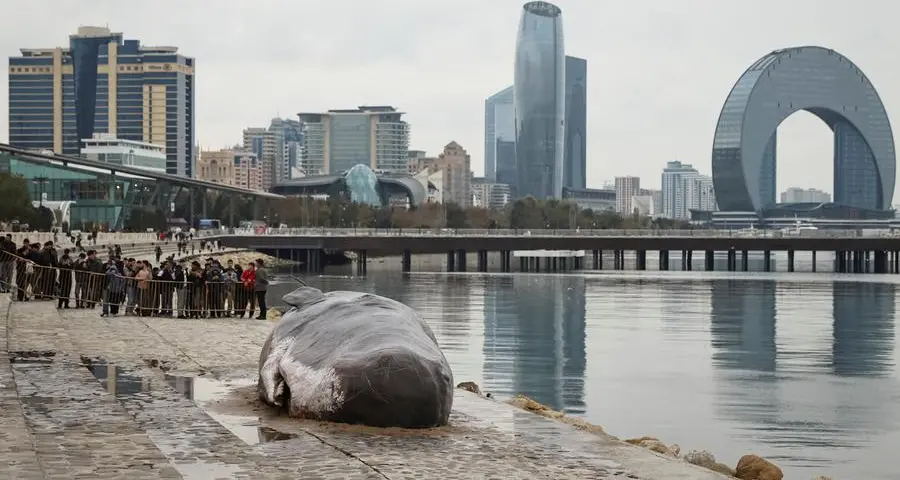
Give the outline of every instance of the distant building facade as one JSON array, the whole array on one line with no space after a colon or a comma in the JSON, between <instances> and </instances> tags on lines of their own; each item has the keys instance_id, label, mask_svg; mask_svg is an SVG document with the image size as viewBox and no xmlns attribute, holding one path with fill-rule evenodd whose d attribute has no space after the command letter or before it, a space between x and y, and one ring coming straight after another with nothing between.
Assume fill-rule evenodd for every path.
<instances>
[{"instance_id":1,"label":"distant building facade","mask_svg":"<svg viewBox=\"0 0 900 480\"><path fill-rule=\"evenodd\" d=\"M118 139L110 134L94 134L91 138L82 140L81 156L88 159L119 165L132 166L145 169L159 173L166 173L167 163L167 158L164 147L154 144L130 140Z\"/></svg>"},{"instance_id":2,"label":"distant building facade","mask_svg":"<svg viewBox=\"0 0 900 480\"><path fill-rule=\"evenodd\" d=\"M533 196L539 199L561 198L563 189L565 116L565 63L562 13L558 6L542 1L531 1L523 6L517 40L514 73L514 96L516 131L515 149L516 153L517 179L515 185L518 196Z\"/></svg>"},{"instance_id":3,"label":"distant building facade","mask_svg":"<svg viewBox=\"0 0 900 480\"><path fill-rule=\"evenodd\" d=\"M213 151L201 151L197 164L197 178L201 180L258 191L263 190L263 177L262 168L256 155L251 151L240 149L226 149Z\"/></svg>"},{"instance_id":4,"label":"distant building facade","mask_svg":"<svg viewBox=\"0 0 900 480\"><path fill-rule=\"evenodd\" d=\"M700 174L692 165L683 163L679 161L669 161L663 171L661 185L662 183L661 197L662 215L667 218L674 219L690 219L690 210L688 205L685 185L687 179L694 178Z\"/></svg>"},{"instance_id":5,"label":"distant building facade","mask_svg":"<svg viewBox=\"0 0 900 480\"><path fill-rule=\"evenodd\" d=\"M346 171L358 164L364 165L375 171L405 173L409 172L409 125L401 117L405 114L390 106L362 106L356 109L342 110L332 110L322 113L299 113L299 119L302 124L303 144L301 151L301 170L307 175L322 175Z\"/></svg>"},{"instance_id":6,"label":"distant building facade","mask_svg":"<svg viewBox=\"0 0 900 480\"><path fill-rule=\"evenodd\" d=\"M139 40L125 40L122 33L111 32L108 28L85 26L69 37L69 47L21 49L21 56L9 57L9 142L14 147L38 150L50 150L59 154L78 155L83 145L81 141L102 132L121 139L155 144L163 148L167 159L166 173L192 177L195 138L194 101L194 59L179 54L177 47L154 47L141 45Z\"/></svg>"},{"instance_id":7,"label":"distant building facade","mask_svg":"<svg viewBox=\"0 0 900 480\"><path fill-rule=\"evenodd\" d=\"M780 194L780 199L781 203L831 203L831 195L824 191L812 188L806 189L794 187L793 186Z\"/></svg>"},{"instance_id":8,"label":"distant building facade","mask_svg":"<svg viewBox=\"0 0 900 480\"><path fill-rule=\"evenodd\" d=\"M633 198L639 195L640 191L640 178L633 176L625 176L621 177L615 177L615 182L614 186L616 194L616 212L624 216L629 216L634 213Z\"/></svg>"},{"instance_id":9,"label":"distant building facade","mask_svg":"<svg viewBox=\"0 0 900 480\"><path fill-rule=\"evenodd\" d=\"M514 86L509 86L485 100L485 148L484 152L485 164L485 180L491 182L514 184L516 179L515 137L516 133L514 102Z\"/></svg>"},{"instance_id":10,"label":"distant building facade","mask_svg":"<svg viewBox=\"0 0 900 480\"><path fill-rule=\"evenodd\" d=\"M427 170L431 173L442 171L442 182L443 203L453 202L463 207L472 206L471 180L472 176L471 169L471 158L464 148L452 140L438 157L424 158L419 161L419 170Z\"/></svg>"},{"instance_id":11,"label":"distant building facade","mask_svg":"<svg viewBox=\"0 0 900 480\"><path fill-rule=\"evenodd\" d=\"M501 208L508 204L511 200L511 196L510 187L506 184L491 182L484 178L475 178L472 183L472 190L473 206L484 208Z\"/></svg>"},{"instance_id":12,"label":"distant building facade","mask_svg":"<svg viewBox=\"0 0 900 480\"><path fill-rule=\"evenodd\" d=\"M566 55L565 60L565 136L563 182L564 187L579 189L586 189L586 119L587 60Z\"/></svg>"},{"instance_id":13,"label":"distant building facade","mask_svg":"<svg viewBox=\"0 0 900 480\"><path fill-rule=\"evenodd\" d=\"M284 177L277 181L276 173L279 161L283 158L283 143L278 132L264 128L256 127L254 128L248 128L243 131L243 148L252 152L256 155L260 165L262 177L262 185L263 189L268 190L279 181L284 180Z\"/></svg>"}]
</instances>

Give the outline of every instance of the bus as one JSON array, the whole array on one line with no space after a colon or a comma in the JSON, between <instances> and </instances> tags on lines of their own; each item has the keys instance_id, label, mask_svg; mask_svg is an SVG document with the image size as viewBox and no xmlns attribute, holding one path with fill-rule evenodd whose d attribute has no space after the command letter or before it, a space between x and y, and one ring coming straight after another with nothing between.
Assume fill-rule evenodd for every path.
<instances>
[{"instance_id":1,"label":"bus","mask_svg":"<svg viewBox=\"0 0 900 480\"><path fill-rule=\"evenodd\" d=\"M198 223L198 230L222 230L222 224L220 220L216 219L200 219Z\"/></svg>"}]
</instances>

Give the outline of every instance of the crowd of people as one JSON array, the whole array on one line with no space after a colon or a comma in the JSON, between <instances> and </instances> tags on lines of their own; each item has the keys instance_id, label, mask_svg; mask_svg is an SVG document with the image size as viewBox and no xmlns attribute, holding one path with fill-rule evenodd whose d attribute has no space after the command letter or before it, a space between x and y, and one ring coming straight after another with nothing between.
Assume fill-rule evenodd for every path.
<instances>
[{"instance_id":1,"label":"crowd of people","mask_svg":"<svg viewBox=\"0 0 900 480\"><path fill-rule=\"evenodd\" d=\"M186 318L207 318L242 317L265 319L267 312L266 295L270 278L263 260L259 259L244 266L229 260L223 265L218 259L208 257L202 265L197 259L184 266L172 256L163 259L160 245L155 247L156 267L149 261L123 257L120 246L109 246L107 260L102 260L95 249L64 249L60 255L52 241L42 244L25 241L18 247L8 235L0 240L0 292L12 293L17 301L42 300L55 300L59 309L101 307L101 316L124 314ZM187 250L178 244L179 252Z\"/></svg>"}]
</instances>

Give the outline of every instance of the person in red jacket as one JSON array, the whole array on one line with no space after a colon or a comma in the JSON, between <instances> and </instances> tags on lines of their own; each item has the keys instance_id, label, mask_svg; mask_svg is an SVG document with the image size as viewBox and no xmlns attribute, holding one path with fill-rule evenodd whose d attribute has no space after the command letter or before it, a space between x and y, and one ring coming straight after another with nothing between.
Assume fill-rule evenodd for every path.
<instances>
[{"instance_id":1,"label":"person in red jacket","mask_svg":"<svg viewBox=\"0 0 900 480\"><path fill-rule=\"evenodd\" d=\"M241 275L241 281L244 292L243 298L247 300L244 305L238 305L235 314L240 316L238 318L243 318L245 310L249 305L249 311L247 314L247 318L253 318L253 315L256 308L256 297L254 292L256 277L255 264L251 261Z\"/></svg>"}]
</instances>

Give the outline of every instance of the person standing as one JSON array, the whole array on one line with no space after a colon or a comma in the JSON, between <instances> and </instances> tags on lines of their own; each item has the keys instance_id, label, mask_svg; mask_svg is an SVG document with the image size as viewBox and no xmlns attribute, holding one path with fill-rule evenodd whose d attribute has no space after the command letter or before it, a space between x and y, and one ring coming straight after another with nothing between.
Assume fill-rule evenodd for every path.
<instances>
[{"instance_id":1,"label":"person standing","mask_svg":"<svg viewBox=\"0 0 900 480\"><path fill-rule=\"evenodd\" d=\"M11 286L12 274L14 270L16 249L16 245L12 238L12 234L7 234L0 242L0 270L0 292L5 293L11 291Z\"/></svg>"},{"instance_id":2,"label":"person standing","mask_svg":"<svg viewBox=\"0 0 900 480\"><path fill-rule=\"evenodd\" d=\"M248 319L253 318L253 313L256 307L255 286L255 262L250 262L245 270L242 271L241 279L242 295L242 300L239 304L240 313L239 318L242 318L249 305L249 312L246 314Z\"/></svg>"},{"instance_id":3,"label":"person standing","mask_svg":"<svg viewBox=\"0 0 900 480\"><path fill-rule=\"evenodd\" d=\"M267 312L266 296L269 283L269 278L267 269L264 266L264 262L261 258L256 260L255 284L254 289L255 295L260 312L259 316L255 319L261 320L265 320Z\"/></svg>"},{"instance_id":4,"label":"person standing","mask_svg":"<svg viewBox=\"0 0 900 480\"><path fill-rule=\"evenodd\" d=\"M68 249L65 249L59 263L59 295L57 305L57 309L70 309L70 299L72 292L74 263L71 257Z\"/></svg>"}]
</instances>

